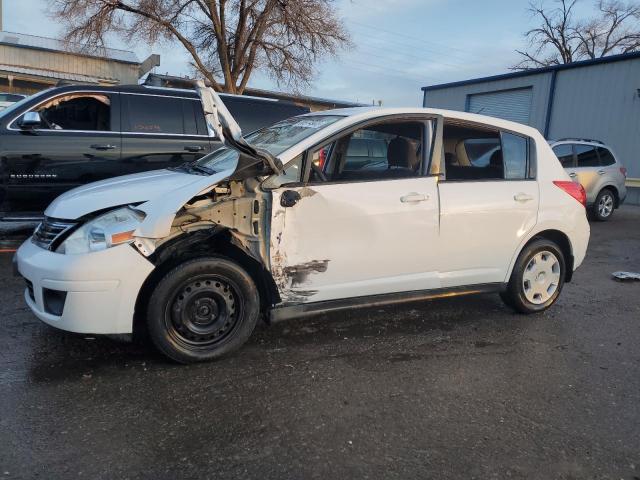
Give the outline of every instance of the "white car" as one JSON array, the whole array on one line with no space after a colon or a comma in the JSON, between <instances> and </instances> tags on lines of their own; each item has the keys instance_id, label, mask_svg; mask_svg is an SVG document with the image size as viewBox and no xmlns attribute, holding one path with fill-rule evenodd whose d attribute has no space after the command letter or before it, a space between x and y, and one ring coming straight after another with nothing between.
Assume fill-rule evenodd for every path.
<instances>
[{"instance_id":1,"label":"white car","mask_svg":"<svg viewBox=\"0 0 640 480\"><path fill-rule=\"evenodd\" d=\"M213 359L239 348L250 336L260 316L274 320L348 308L379 305L482 292L499 292L507 304L522 313L540 312L551 306L584 258L589 238L584 189L569 178L540 132L529 127L489 117L441 110L361 108L318 112L289 119L244 138L214 92L200 88L209 125L227 146L182 168L130 175L86 185L61 195L47 208L45 220L16 254L17 269L27 282L25 300L37 317L55 327L79 333L121 335L146 326L156 347L174 360L185 363Z\"/></svg>"}]
</instances>

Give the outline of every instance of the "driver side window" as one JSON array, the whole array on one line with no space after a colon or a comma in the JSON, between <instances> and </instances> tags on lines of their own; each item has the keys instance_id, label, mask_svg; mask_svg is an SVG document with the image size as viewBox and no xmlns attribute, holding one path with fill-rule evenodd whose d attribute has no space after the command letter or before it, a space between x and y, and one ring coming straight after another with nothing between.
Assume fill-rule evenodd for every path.
<instances>
[{"instance_id":1,"label":"driver side window","mask_svg":"<svg viewBox=\"0 0 640 480\"><path fill-rule=\"evenodd\" d=\"M421 176L421 165L424 124L420 122L405 122L399 121L379 124L360 129L312 152L310 182L328 181L333 182L351 182L408 178Z\"/></svg>"},{"instance_id":2,"label":"driver side window","mask_svg":"<svg viewBox=\"0 0 640 480\"><path fill-rule=\"evenodd\" d=\"M111 101L108 95L100 94L84 93L82 94L71 94L55 97L39 107L35 111L39 113L42 120L41 124L38 128L42 129L57 130L92 131L110 131L111 113Z\"/></svg>"}]
</instances>

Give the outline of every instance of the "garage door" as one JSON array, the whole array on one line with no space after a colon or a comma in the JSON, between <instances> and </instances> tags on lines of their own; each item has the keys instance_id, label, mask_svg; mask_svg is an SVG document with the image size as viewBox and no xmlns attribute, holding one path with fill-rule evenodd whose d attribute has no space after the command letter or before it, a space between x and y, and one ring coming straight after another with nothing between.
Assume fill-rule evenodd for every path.
<instances>
[{"instance_id":1,"label":"garage door","mask_svg":"<svg viewBox=\"0 0 640 480\"><path fill-rule=\"evenodd\" d=\"M531 107L532 93L532 88L524 88L520 89L490 92L478 94L472 94L468 96L467 111L471 113L477 113L500 118L525 124L529 123Z\"/></svg>"}]
</instances>

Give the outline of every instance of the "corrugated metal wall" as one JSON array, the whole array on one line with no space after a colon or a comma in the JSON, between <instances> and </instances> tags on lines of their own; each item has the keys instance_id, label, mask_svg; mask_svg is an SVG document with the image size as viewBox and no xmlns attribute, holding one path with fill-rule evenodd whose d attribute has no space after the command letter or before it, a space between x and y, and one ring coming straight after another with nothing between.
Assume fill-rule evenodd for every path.
<instances>
[{"instance_id":1,"label":"corrugated metal wall","mask_svg":"<svg viewBox=\"0 0 640 480\"><path fill-rule=\"evenodd\" d=\"M530 116L532 101L532 88L520 88L509 90L468 95L466 109L468 112L492 116L520 123L528 124Z\"/></svg>"},{"instance_id":2,"label":"corrugated metal wall","mask_svg":"<svg viewBox=\"0 0 640 480\"><path fill-rule=\"evenodd\" d=\"M119 62L107 59L90 58L71 54L28 49L3 45L0 49L0 64L11 65L66 72L105 78L118 79L123 84L137 83L138 77L138 65Z\"/></svg>"},{"instance_id":3,"label":"corrugated metal wall","mask_svg":"<svg viewBox=\"0 0 640 480\"><path fill-rule=\"evenodd\" d=\"M523 88L531 88L532 93L531 102L532 107L529 117L528 124L542 131L545 123L546 107L551 79L551 73L529 75L529 76L489 82L483 82L460 86L440 89L426 92L424 105L429 107L465 111L469 95Z\"/></svg>"},{"instance_id":4,"label":"corrugated metal wall","mask_svg":"<svg viewBox=\"0 0 640 480\"><path fill-rule=\"evenodd\" d=\"M599 139L611 146L628 169L628 177L640 179L640 91L640 57L621 61L591 65L558 71L548 138L553 139L570 137ZM532 104L528 124L544 132L552 73L548 72L493 81L489 81L425 91L424 106L464 111L470 95L520 88L532 87ZM640 204L640 189L630 190L629 201Z\"/></svg>"}]
</instances>

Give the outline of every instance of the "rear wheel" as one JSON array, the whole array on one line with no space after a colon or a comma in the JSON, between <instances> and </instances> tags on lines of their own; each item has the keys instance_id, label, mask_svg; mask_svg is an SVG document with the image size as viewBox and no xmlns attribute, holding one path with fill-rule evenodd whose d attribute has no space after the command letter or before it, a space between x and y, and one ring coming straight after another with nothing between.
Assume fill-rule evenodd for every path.
<instances>
[{"instance_id":1,"label":"rear wheel","mask_svg":"<svg viewBox=\"0 0 640 480\"><path fill-rule=\"evenodd\" d=\"M555 303L563 287L566 273L566 263L561 249L553 242L542 237L533 241L524 248L517 260L506 290L501 296L505 303L519 312L526 314L540 312L545 310Z\"/></svg>"},{"instance_id":2,"label":"rear wheel","mask_svg":"<svg viewBox=\"0 0 640 480\"><path fill-rule=\"evenodd\" d=\"M231 260L221 257L207 257L186 261L168 272L156 287L150 298L147 310L147 323L151 340L161 352L179 363L190 363L215 359L234 351L244 344L252 333L259 316L259 294L249 274Z\"/></svg>"},{"instance_id":3,"label":"rear wheel","mask_svg":"<svg viewBox=\"0 0 640 480\"><path fill-rule=\"evenodd\" d=\"M594 219L598 221L606 221L610 219L614 212L615 206L615 197L613 192L610 189L606 188L599 193L593 206L593 210L592 211Z\"/></svg>"}]
</instances>

